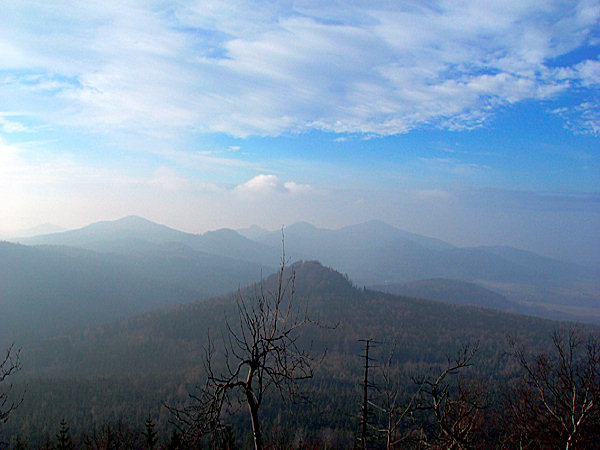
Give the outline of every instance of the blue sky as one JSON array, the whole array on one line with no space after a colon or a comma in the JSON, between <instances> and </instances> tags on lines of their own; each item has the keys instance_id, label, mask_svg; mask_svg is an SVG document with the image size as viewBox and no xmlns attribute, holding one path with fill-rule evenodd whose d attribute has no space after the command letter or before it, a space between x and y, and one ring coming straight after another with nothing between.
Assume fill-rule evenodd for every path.
<instances>
[{"instance_id":1,"label":"blue sky","mask_svg":"<svg viewBox=\"0 0 600 450\"><path fill-rule=\"evenodd\" d=\"M323 227L335 227L379 218L402 228L445 239L460 245L508 244L575 260L598 263L600 218L600 3L596 1L407 1L399 2L327 1L134 1L0 1L0 233L7 234L48 221L69 228L135 213L180 229L198 232L225 226L242 227L255 223L271 229L303 219Z\"/></svg>"}]
</instances>

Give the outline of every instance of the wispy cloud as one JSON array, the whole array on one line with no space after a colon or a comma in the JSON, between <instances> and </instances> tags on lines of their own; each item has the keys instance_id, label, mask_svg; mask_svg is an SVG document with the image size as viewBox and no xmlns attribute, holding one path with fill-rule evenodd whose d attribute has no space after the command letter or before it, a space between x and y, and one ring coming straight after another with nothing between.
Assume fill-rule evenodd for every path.
<instances>
[{"instance_id":1,"label":"wispy cloud","mask_svg":"<svg viewBox=\"0 0 600 450\"><path fill-rule=\"evenodd\" d=\"M552 112L562 118L566 127L575 133L580 134L591 134L596 136L600 136L600 104L596 101L587 101L571 107L563 107L552 110Z\"/></svg>"},{"instance_id":2,"label":"wispy cloud","mask_svg":"<svg viewBox=\"0 0 600 450\"><path fill-rule=\"evenodd\" d=\"M17 133L28 132L32 131L30 128L20 121L14 118L18 118L19 114L13 113L0 112L0 132L7 134L13 133Z\"/></svg>"},{"instance_id":3,"label":"wispy cloud","mask_svg":"<svg viewBox=\"0 0 600 450\"><path fill-rule=\"evenodd\" d=\"M271 135L314 129L337 132L384 135L402 133L427 124L455 130L480 126L500 107L525 100L550 98L576 86L587 88L598 81L598 60L587 60L558 71L550 62L593 39L600 12L597 2L583 0L570 2L478 2L328 3L307 1L291 6L286 2L249 2L209 1L181 3L147 2L79 2L75 9L70 1L5 3L0 21L0 95L8 106L24 105L31 116L42 123L83 128L98 131L135 129L152 135L184 129L197 132L223 132L238 136Z\"/></svg>"}]
</instances>

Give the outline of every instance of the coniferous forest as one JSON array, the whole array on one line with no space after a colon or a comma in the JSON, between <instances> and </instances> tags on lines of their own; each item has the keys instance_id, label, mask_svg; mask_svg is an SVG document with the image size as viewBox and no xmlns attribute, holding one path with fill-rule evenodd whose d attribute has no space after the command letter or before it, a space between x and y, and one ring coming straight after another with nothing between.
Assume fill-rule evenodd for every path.
<instances>
[{"instance_id":1,"label":"coniferous forest","mask_svg":"<svg viewBox=\"0 0 600 450\"><path fill-rule=\"evenodd\" d=\"M6 448L299 448L557 448L593 448L599 436L600 414L596 402L600 393L600 350L596 327L564 323L472 306L462 306L411 297L397 296L354 286L349 278L316 262L297 262L259 282L222 297L164 308L126 320L40 340L20 349L13 345L2 366L5 421L0 429Z\"/></svg>"}]
</instances>

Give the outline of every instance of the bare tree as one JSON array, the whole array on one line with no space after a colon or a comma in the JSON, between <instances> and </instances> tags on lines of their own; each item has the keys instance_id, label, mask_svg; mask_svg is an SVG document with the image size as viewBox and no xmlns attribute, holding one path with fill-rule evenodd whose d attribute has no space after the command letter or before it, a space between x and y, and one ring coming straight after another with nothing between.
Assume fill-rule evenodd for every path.
<instances>
[{"instance_id":1,"label":"bare tree","mask_svg":"<svg viewBox=\"0 0 600 450\"><path fill-rule=\"evenodd\" d=\"M222 415L228 406L241 403L247 406L251 422L255 449L263 449L263 435L259 413L266 392L271 388L278 392L283 400L305 398L298 386L298 382L312 377L315 358L307 350L300 348L298 341L301 329L314 322L308 316L306 307L302 308L295 304L295 274L286 270L285 253L278 272L274 290L266 290L263 281L258 285L253 296L247 299L239 290L236 300L237 306L237 321L233 323L227 320L221 344L223 367L217 371L218 360L215 343L209 339L205 357L206 383L197 393L191 394L192 404L184 409L169 408L185 427L187 436L197 441L207 434L217 435L222 429Z\"/></svg>"},{"instance_id":2,"label":"bare tree","mask_svg":"<svg viewBox=\"0 0 600 450\"><path fill-rule=\"evenodd\" d=\"M20 361L20 349L15 349L12 343L7 350L4 358L0 364L0 423L6 422L11 413L24 401L22 396L15 399L11 396L13 385L11 384L6 385L6 379L18 372L22 367Z\"/></svg>"},{"instance_id":3,"label":"bare tree","mask_svg":"<svg viewBox=\"0 0 600 450\"><path fill-rule=\"evenodd\" d=\"M478 349L478 344L471 346L465 345L453 360L449 358L447 366L435 377L417 381L422 395L415 409L433 413L437 430L434 437L435 446L448 449L472 449L476 440L475 434L482 421L482 412L485 406L485 395L482 389L473 384L469 384L460 379L456 384L450 382L450 377L456 376L462 371L472 365L472 361Z\"/></svg>"},{"instance_id":4,"label":"bare tree","mask_svg":"<svg viewBox=\"0 0 600 450\"><path fill-rule=\"evenodd\" d=\"M380 385L380 394L378 403L372 403L372 406L379 412L382 417L382 426L378 427L377 432L385 437L386 445L386 449L390 450L409 439L410 435L400 433L400 429L403 422L412 415L417 400L421 392L422 383L417 390L413 393L408 402L405 402L402 394L404 390L402 385L398 379L395 379L392 373L392 364L395 351L395 346L390 352L386 360L381 367L380 374L382 381Z\"/></svg>"},{"instance_id":5,"label":"bare tree","mask_svg":"<svg viewBox=\"0 0 600 450\"><path fill-rule=\"evenodd\" d=\"M585 337L580 328L572 327L567 330L555 330L552 337L553 353L539 353L533 358L529 356L523 346L518 346L513 338L509 338L511 352L525 372L518 386L517 395L509 396L510 426L513 431L513 442L524 447L530 445L536 448L546 447L571 449L576 448L596 448L600 434L600 340L597 335L589 334Z\"/></svg>"},{"instance_id":6,"label":"bare tree","mask_svg":"<svg viewBox=\"0 0 600 450\"><path fill-rule=\"evenodd\" d=\"M364 358L364 374L362 386L363 390L363 395L360 418L359 444L362 449L366 449L368 445L368 441L371 436L370 429L374 427L369 420L371 414L369 406L372 406L372 402L369 399L369 388L376 387L370 382L369 369L373 368L372 362L374 361L372 357L369 356L369 350L375 345L375 341L372 339L362 339L358 341L365 343L365 354L360 356Z\"/></svg>"}]
</instances>

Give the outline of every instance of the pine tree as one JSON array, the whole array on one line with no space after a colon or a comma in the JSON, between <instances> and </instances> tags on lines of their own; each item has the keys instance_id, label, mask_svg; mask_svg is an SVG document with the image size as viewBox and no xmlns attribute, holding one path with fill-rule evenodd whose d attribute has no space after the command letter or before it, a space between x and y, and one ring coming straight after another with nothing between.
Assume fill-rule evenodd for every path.
<instances>
[{"instance_id":1,"label":"pine tree","mask_svg":"<svg viewBox=\"0 0 600 450\"><path fill-rule=\"evenodd\" d=\"M56 446L57 450L66 450L75 449L69 432L69 428L64 418L60 422L60 430L56 436L57 440L57 444Z\"/></svg>"},{"instance_id":2,"label":"pine tree","mask_svg":"<svg viewBox=\"0 0 600 450\"><path fill-rule=\"evenodd\" d=\"M145 430L143 433L145 440L147 448L151 450L155 448L158 441L157 434L155 430L155 426L151 417L149 415L145 423Z\"/></svg>"}]
</instances>

